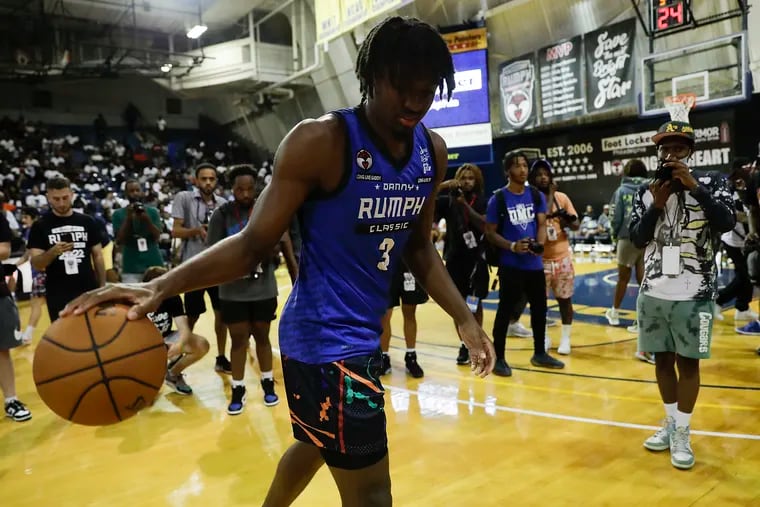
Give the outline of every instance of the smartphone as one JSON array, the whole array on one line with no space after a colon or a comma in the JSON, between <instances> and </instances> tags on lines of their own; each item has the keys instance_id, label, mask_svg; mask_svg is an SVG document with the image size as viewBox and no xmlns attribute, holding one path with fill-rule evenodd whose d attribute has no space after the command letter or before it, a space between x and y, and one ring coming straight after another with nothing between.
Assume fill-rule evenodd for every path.
<instances>
[{"instance_id":1,"label":"smartphone","mask_svg":"<svg viewBox=\"0 0 760 507\"><path fill-rule=\"evenodd\" d=\"M73 234L71 233L62 233L60 234L61 242L68 243L73 243L74 241Z\"/></svg>"}]
</instances>

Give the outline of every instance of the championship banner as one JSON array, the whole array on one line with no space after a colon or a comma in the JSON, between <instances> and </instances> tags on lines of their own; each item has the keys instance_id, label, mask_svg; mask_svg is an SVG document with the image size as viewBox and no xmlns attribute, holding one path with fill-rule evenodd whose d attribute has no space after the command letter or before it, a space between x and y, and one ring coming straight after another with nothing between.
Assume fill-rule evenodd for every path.
<instances>
[{"instance_id":1,"label":"championship banner","mask_svg":"<svg viewBox=\"0 0 760 507\"><path fill-rule=\"evenodd\" d=\"M584 38L586 65L586 103L588 113L594 113L636 104L634 45L636 33L636 19L627 20L586 34Z\"/></svg>"},{"instance_id":2,"label":"championship banner","mask_svg":"<svg viewBox=\"0 0 760 507\"><path fill-rule=\"evenodd\" d=\"M427 114L423 119L423 123L443 137L447 144L450 165L459 165L466 162L486 164L492 162L492 128L490 122L487 61L487 32L484 27L441 35L450 49L455 70L455 86L451 99L448 101L446 88L436 96Z\"/></svg>"},{"instance_id":3,"label":"championship banner","mask_svg":"<svg viewBox=\"0 0 760 507\"><path fill-rule=\"evenodd\" d=\"M342 27L342 21L341 16L342 8L341 3L337 0L314 0L314 4L316 25L316 35L317 43L324 42L340 34Z\"/></svg>"},{"instance_id":4,"label":"championship banner","mask_svg":"<svg viewBox=\"0 0 760 507\"><path fill-rule=\"evenodd\" d=\"M570 119L583 116L585 109L585 97L583 84L582 63L583 53L582 46L583 40L580 35L571 39L565 40L543 48L538 51L541 115L543 124Z\"/></svg>"},{"instance_id":5,"label":"championship banner","mask_svg":"<svg viewBox=\"0 0 760 507\"><path fill-rule=\"evenodd\" d=\"M358 26L376 17L386 15L412 2L412 0L314 0L314 5L316 25L316 44L321 44L344 34Z\"/></svg>"}]
</instances>

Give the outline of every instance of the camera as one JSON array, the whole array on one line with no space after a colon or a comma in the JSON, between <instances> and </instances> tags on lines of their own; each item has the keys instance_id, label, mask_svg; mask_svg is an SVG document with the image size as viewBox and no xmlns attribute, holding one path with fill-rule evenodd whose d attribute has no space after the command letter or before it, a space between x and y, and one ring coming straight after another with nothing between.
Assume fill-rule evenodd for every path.
<instances>
[{"instance_id":1,"label":"camera","mask_svg":"<svg viewBox=\"0 0 760 507\"><path fill-rule=\"evenodd\" d=\"M672 167L668 166L664 166L664 161L659 159L655 175L655 180L668 181L672 180Z\"/></svg>"},{"instance_id":2,"label":"camera","mask_svg":"<svg viewBox=\"0 0 760 507\"><path fill-rule=\"evenodd\" d=\"M567 210L563 208L559 208L556 212L547 216L547 218L558 218L565 221L569 223L575 222L578 216L570 214Z\"/></svg>"},{"instance_id":3,"label":"camera","mask_svg":"<svg viewBox=\"0 0 760 507\"><path fill-rule=\"evenodd\" d=\"M450 191L450 195L453 199L457 199L464 196L464 193L460 187L453 187Z\"/></svg>"},{"instance_id":4,"label":"camera","mask_svg":"<svg viewBox=\"0 0 760 507\"><path fill-rule=\"evenodd\" d=\"M529 246L528 247L531 252L537 255L539 255L543 254L544 250L544 245L534 240L530 240Z\"/></svg>"},{"instance_id":5,"label":"camera","mask_svg":"<svg viewBox=\"0 0 760 507\"><path fill-rule=\"evenodd\" d=\"M134 212L139 214L144 212L145 211L145 207L143 203L141 202L134 202L133 205Z\"/></svg>"}]
</instances>

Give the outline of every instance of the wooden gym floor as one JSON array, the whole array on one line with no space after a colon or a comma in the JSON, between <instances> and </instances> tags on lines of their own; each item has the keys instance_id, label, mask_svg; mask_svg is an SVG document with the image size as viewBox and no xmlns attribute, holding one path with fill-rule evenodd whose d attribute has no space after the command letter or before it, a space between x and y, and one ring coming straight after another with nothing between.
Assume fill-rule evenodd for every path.
<instances>
[{"instance_id":1,"label":"wooden gym floor","mask_svg":"<svg viewBox=\"0 0 760 507\"><path fill-rule=\"evenodd\" d=\"M604 308L608 307L615 278L612 264L585 263L577 265L576 322L573 328L573 350L564 371L541 371L530 366L531 340L509 338L507 358L514 370L514 377L478 379L454 363L458 345L452 323L433 302L419 307L418 358L427 375L419 381L406 377L403 367L404 342L396 336L392 343L393 373L385 378L394 505L407 506L629 506L680 505L707 506L760 506L760 413L758 401L760 358L754 353L760 339L733 333L733 309L724 310L725 322L717 322L712 359L702 363L702 388L692 426L697 465L689 472L678 471L670 465L668 453L653 454L642 448L642 442L658 425L664 414L655 383L653 366L634 360L635 337L624 329L602 325ZM76 427L52 414L37 397L30 373L34 346L14 350L18 395L34 412L31 422L0 421L0 482L4 506L109 507L260 505L281 455L292 440L278 362L275 366L281 403L273 408L264 407L254 365L247 368L248 402L243 414L233 417L226 414L230 380L213 372L215 345L211 318L202 316L198 330L212 342L212 353L186 372L196 395L184 398L164 388L154 406L125 423L103 428ZM340 500L327 469L321 469L295 506L337 506ZM279 273L282 304L289 286L285 273ZM402 321L399 311L393 317L394 335L401 335ZM624 307L633 308L635 289L630 288ZM487 309L485 328L490 331L495 311ZM48 324L45 315L38 329L35 344ZM21 303L22 324L26 324L28 305ZM549 332L557 344L560 327L552 327ZM556 317L556 309L550 300L550 316Z\"/></svg>"}]
</instances>

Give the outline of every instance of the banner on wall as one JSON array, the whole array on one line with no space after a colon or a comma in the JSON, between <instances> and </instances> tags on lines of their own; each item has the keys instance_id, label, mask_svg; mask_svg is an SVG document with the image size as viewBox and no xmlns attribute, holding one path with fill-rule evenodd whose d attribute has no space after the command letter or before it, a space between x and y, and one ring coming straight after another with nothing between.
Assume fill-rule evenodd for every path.
<instances>
[{"instance_id":1,"label":"banner on wall","mask_svg":"<svg viewBox=\"0 0 760 507\"><path fill-rule=\"evenodd\" d=\"M583 49L582 48L583 40L582 36L578 36L543 48L538 51L541 115L543 123L548 123L570 119L584 114L585 102L582 68Z\"/></svg>"},{"instance_id":2,"label":"banner on wall","mask_svg":"<svg viewBox=\"0 0 760 507\"><path fill-rule=\"evenodd\" d=\"M323 43L342 35L373 18L387 14L413 1L411 0L314 0L316 27L316 36L317 44Z\"/></svg>"},{"instance_id":3,"label":"banner on wall","mask_svg":"<svg viewBox=\"0 0 760 507\"><path fill-rule=\"evenodd\" d=\"M522 56L499 65L499 107L501 119L501 131L505 133L516 132L535 127L538 123L536 107L536 64L534 52Z\"/></svg>"},{"instance_id":4,"label":"banner on wall","mask_svg":"<svg viewBox=\"0 0 760 507\"><path fill-rule=\"evenodd\" d=\"M615 189L619 186L624 166L630 159L642 159L652 175L657 165L656 148L651 139L662 119L610 126L600 126L581 129L570 129L559 135L532 135L506 143L506 150L519 149L548 159L553 167L554 176L561 190L570 196L576 207L590 203L597 204L609 201ZM733 158L733 112L716 111L695 114L692 123L695 129L696 142L694 153L686 163L693 169L704 171L725 171Z\"/></svg>"},{"instance_id":5,"label":"banner on wall","mask_svg":"<svg viewBox=\"0 0 760 507\"><path fill-rule=\"evenodd\" d=\"M465 162L486 164L492 162L492 130L490 120L487 63L487 33L485 27L442 35L451 52L455 70L455 87L450 101L445 89L437 96L423 120L424 124L443 137L447 144L450 165L458 165Z\"/></svg>"},{"instance_id":6,"label":"banner on wall","mask_svg":"<svg viewBox=\"0 0 760 507\"><path fill-rule=\"evenodd\" d=\"M586 106L589 113L599 112L622 107L635 105L636 101L635 78L635 61L633 57L636 28L636 19L631 19L585 34L586 83Z\"/></svg>"}]
</instances>

